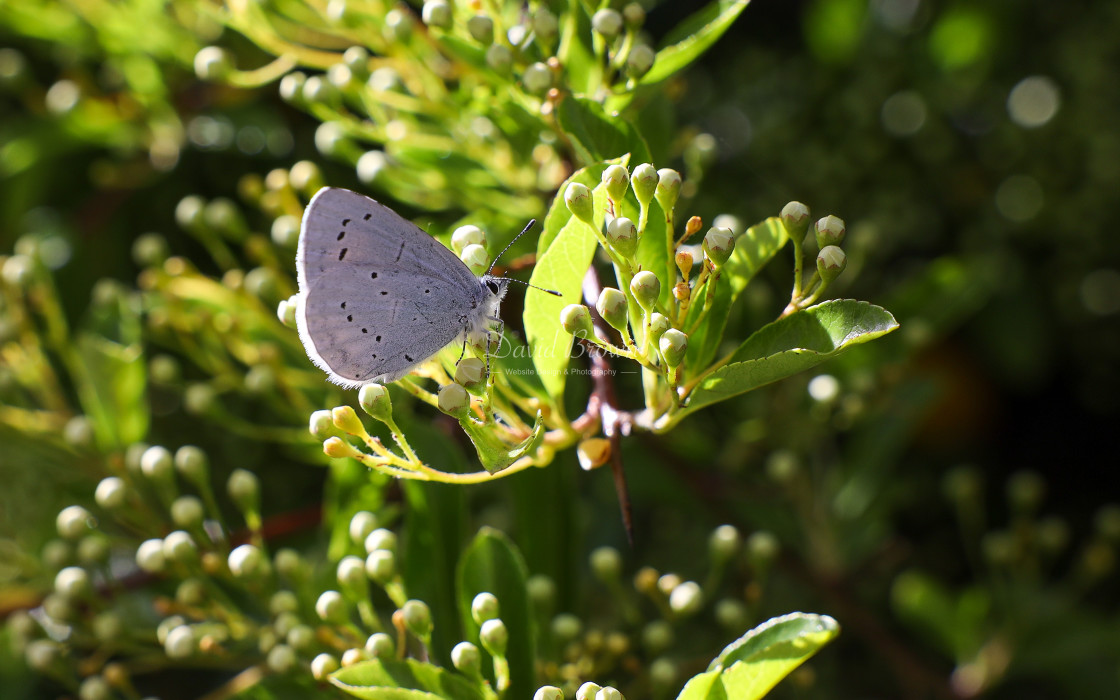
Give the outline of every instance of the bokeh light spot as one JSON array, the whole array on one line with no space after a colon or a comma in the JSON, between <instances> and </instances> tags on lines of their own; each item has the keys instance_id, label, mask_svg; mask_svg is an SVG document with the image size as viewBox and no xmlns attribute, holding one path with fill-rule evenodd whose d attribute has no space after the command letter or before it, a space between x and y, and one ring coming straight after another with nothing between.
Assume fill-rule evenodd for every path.
<instances>
[{"instance_id":1,"label":"bokeh light spot","mask_svg":"<svg viewBox=\"0 0 1120 700\"><path fill-rule=\"evenodd\" d=\"M1053 118L1060 106L1060 94L1057 84L1052 80L1044 76L1032 76L1022 80L1011 90L1007 102L1007 109L1012 121L1025 128L1035 128L1043 126Z\"/></svg>"}]
</instances>

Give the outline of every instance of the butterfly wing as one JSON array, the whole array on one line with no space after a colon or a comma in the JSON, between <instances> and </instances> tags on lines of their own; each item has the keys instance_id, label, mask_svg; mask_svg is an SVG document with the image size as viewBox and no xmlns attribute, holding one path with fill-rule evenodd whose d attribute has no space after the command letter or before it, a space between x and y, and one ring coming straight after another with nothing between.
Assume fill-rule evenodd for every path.
<instances>
[{"instance_id":1,"label":"butterfly wing","mask_svg":"<svg viewBox=\"0 0 1120 700\"><path fill-rule=\"evenodd\" d=\"M386 382L398 379L439 351L462 332L487 294L481 283L455 255L436 240L380 203L348 190L327 187L315 195L305 212L297 255L297 269L301 302L296 314L300 337L311 359L329 374L331 381L351 388L373 381Z\"/></svg>"}]
</instances>

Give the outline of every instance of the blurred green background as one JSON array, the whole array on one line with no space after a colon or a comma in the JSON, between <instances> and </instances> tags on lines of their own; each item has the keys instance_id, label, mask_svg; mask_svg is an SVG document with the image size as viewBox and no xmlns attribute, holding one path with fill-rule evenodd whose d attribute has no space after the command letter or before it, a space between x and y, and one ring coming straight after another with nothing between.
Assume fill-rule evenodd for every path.
<instances>
[{"instance_id":1,"label":"blurred green background","mask_svg":"<svg viewBox=\"0 0 1120 700\"><path fill-rule=\"evenodd\" d=\"M765 582L747 578L744 594L757 621L792 609L831 614L845 630L838 640L775 692L780 697L879 697L1112 698L1120 695L1120 608L1114 556L1120 533L1114 432L1120 411L1120 240L1110 226L1120 194L1120 5L1114 2L817 0L754 3L697 67L667 84L649 112L667 120L649 145L657 166L677 167L697 187L684 215L732 215L748 225L776 213L793 198L848 222L848 268L830 294L869 300L895 313L902 330L806 375L715 407L669 434L625 444L638 542L627 547L608 473L580 473L570 453L546 469L470 492L472 520L511 527L547 512L566 548L556 551L519 535L531 571L554 574L565 601L587 601L585 553L601 543L621 547L629 567L687 568L706 532L723 522L774 536L782 552ZM106 4L101 15L77 22L66 3L0 6L0 252L7 253L26 235L39 241L70 319L83 317L98 279L109 277L132 286L138 269L129 252L138 236L151 230L165 236L173 253L204 262L203 248L176 224L175 208L185 195L237 198L244 177L314 159L330 184L362 189L353 169L317 154L314 118L283 103L273 87L245 91L198 81L190 67L197 49L220 38L251 66L265 61L245 40L179 8L170 22L157 2L147 32ZM221 432L212 423L184 420L175 393L153 392L150 443L208 445L216 470L250 467L262 475L268 508L276 515L314 506L325 475L283 450ZM55 513L97 483L98 468L21 450L0 455L0 535L33 550L49 536ZM788 270L772 264L732 327L750 329L773 317L787 286ZM647 30L661 36L687 13L687 2L651 8ZM578 499L577 505L537 507L543 493ZM718 650L723 642L694 629L699 647ZM448 221L465 213L405 212ZM266 232L269 222L258 215L248 226Z\"/></svg>"}]
</instances>

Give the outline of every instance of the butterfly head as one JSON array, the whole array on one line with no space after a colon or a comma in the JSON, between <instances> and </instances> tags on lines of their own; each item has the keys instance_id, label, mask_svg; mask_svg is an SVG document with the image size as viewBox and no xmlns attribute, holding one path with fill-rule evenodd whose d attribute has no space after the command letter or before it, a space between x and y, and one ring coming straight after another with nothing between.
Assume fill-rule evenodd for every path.
<instances>
[{"instance_id":1,"label":"butterfly head","mask_svg":"<svg viewBox=\"0 0 1120 700\"><path fill-rule=\"evenodd\" d=\"M510 280L506 278L494 277L486 274L482 279L482 286L486 289L495 297L500 300L504 297L507 291Z\"/></svg>"}]
</instances>

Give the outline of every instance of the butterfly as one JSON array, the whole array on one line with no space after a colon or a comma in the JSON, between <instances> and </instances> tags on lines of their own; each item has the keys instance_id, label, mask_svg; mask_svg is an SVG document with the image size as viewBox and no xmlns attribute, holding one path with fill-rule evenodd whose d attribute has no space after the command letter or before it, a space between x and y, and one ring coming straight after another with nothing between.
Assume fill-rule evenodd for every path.
<instances>
[{"instance_id":1,"label":"butterfly","mask_svg":"<svg viewBox=\"0 0 1120 700\"><path fill-rule=\"evenodd\" d=\"M511 280L486 274L478 278L450 249L389 208L372 199L346 189L327 187L318 191L305 209L296 257L299 297L296 314L299 336L311 360L328 374L329 380L348 389L371 383L387 383L402 378L455 340L488 329L491 321L500 323L499 308Z\"/></svg>"}]
</instances>

